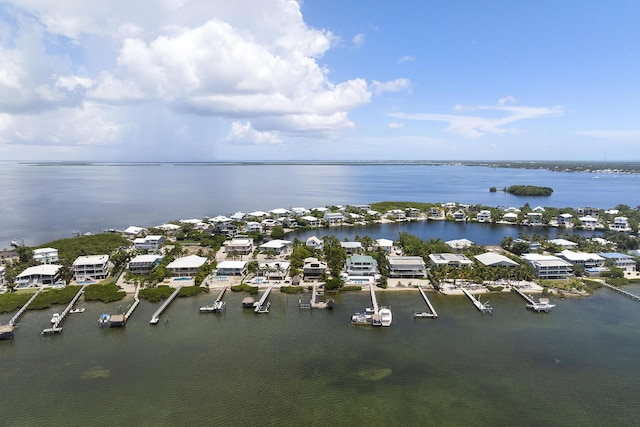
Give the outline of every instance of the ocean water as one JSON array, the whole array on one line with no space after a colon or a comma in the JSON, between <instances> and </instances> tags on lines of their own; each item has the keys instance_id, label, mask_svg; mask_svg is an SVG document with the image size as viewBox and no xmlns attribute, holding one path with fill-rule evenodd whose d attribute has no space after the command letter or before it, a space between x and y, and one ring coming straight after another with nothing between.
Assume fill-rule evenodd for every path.
<instances>
[{"instance_id":1,"label":"ocean water","mask_svg":"<svg viewBox=\"0 0 640 427\"><path fill-rule=\"evenodd\" d=\"M123 229L130 225L152 226L178 219L231 214L239 210L246 212L298 206L311 207L341 204L358 204L382 201L455 202L493 206L521 206L525 204L575 208L583 206L610 208L622 203L634 207L640 205L640 175L555 172L542 170L502 169L474 166L390 165L372 164L226 164L187 165L161 164L39 164L0 162L0 248L16 239L23 239L27 245L38 245L58 238L69 237L75 232L98 232L110 228ZM489 187L501 187L518 184L549 186L555 190L549 198L522 198L501 192L489 193Z\"/></svg>"},{"instance_id":2,"label":"ocean water","mask_svg":"<svg viewBox=\"0 0 640 427\"><path fill-rule=\"evenodd\" d=\"M226 311L221 314L199 314L198 307L215 300L215 293L175 300L155 327L148 323L157 305L143 301L124 329L99 329L97 319L102 312L116 312L118 304L84 303L85 313L72 315L65 321L63 335L41 337L39 332L54 310L26 313L12 341L0 342L0 380L4 390L2 425L15 426L50 425L54 426L117 425L164 426L217 425L227 426L372 425L413 426L432 425L463 426L473 425L636 426L640 411L635 399L640 391L636 366L640 355L639 303L604 289L591 298L554 300L557 306L551 314L537 314L525 309L525 302L515 294L489 295L495 314L482 316L465 297L429 294L440 317L436 319L412 319L412 312L426 308L417 291L377 292L380 303L391 307L395 317L390 329L350 325L350 315L370 305L368 292L338 294L334 311L298 310L298 295L272 294L270 313L261 315L241 309L242 294L228 293Z\"/></svg>"}]
</instances>

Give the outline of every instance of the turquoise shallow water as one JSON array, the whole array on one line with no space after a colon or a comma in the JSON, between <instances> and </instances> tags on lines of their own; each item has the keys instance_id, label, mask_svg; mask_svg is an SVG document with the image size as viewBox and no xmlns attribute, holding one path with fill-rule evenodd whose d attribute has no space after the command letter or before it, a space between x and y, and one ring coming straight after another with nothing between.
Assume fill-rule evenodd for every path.
<instances>
[{"instance_id":1,"label":"turquoise shallow water","mask_svg":"<svg viewBox=\"0 0 640 427\"><path fill-rule=\"evenodd\" d=\"M97 320L101 312L116 312L119 304L84 303L85 313L68 316L61 336L41 337L39 332L54 310L25 313L13 341L0 342L1 380L3 395L2 425L248 425L426 425L635 425L640 417L640 409L634 404L640 389L636 371L640 354L639 303L602 289L592 298L556 300L557 306L552 314L537 314L526 310L520 297L510 294L490 295L495 314L482 316L465 297L430 295L440 315L439 319L412 319L412 313L425 307L416 290L396 292L378 292L380 303L392 307L395 319L390 329L350 326L349 315L370 305L367 292L339 294L335 311L300 311L297 306L299 296L272 294L270 314L258 315L241 309L242 294L228 293L225 314L200 314L197 308L213 301L216 293L173 301L156 327L147 323L158 305L143 301L124 329L99 330Z\"/></svg>"}]
</instances>

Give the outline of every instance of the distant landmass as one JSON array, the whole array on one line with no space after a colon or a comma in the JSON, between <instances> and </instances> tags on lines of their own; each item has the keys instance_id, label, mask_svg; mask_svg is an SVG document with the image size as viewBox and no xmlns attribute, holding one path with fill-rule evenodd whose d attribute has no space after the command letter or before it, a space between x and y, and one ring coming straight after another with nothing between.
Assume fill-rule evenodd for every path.
<instances>
[{"instance_id":1,"label":"distant landmass","mask_svg":"<svg viewBox=\"0 0 640 427\"><path fill-rule=\"evenodd\" d=\"M518 196L549 196L553 193L553 189L550 187L537 186L527 185L513 185L504 189L505 192Z\"/></svg>"}]
</instances>

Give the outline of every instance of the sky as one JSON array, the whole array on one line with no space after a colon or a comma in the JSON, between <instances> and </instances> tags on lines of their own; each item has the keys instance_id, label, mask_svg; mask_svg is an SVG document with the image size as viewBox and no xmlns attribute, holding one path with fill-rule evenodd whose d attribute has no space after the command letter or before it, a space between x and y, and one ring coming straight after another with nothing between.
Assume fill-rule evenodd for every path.
<instances>
[{"instance_id":1,"label":"sky","mask_svg":"<svg viewBox=\"0 0 640 427\"><path fill-rule=\"evenodd\" d=\"M587 1L441 0L303 0L0 0L0 160L176 161L345 160L640 160L640 2L636 0Z\"/></svg>"}]
</instances>

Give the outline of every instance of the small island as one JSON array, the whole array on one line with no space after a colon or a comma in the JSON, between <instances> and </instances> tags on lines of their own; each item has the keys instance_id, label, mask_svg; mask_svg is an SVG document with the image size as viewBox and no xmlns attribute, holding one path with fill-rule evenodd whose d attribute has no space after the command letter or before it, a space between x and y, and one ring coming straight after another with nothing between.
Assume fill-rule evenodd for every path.
<instances>
[{"instance_id":1,"label":"small island","mask_svg":"<svg viewBox=\"0 0 640 427\"><path fill-rule=\"evenodd\" d=\"M518 196L549 196L553 193L553 189L549 187L536 186L528 185L515 185L504 188L504 192Z\"/></svg>"}]
</instances>

